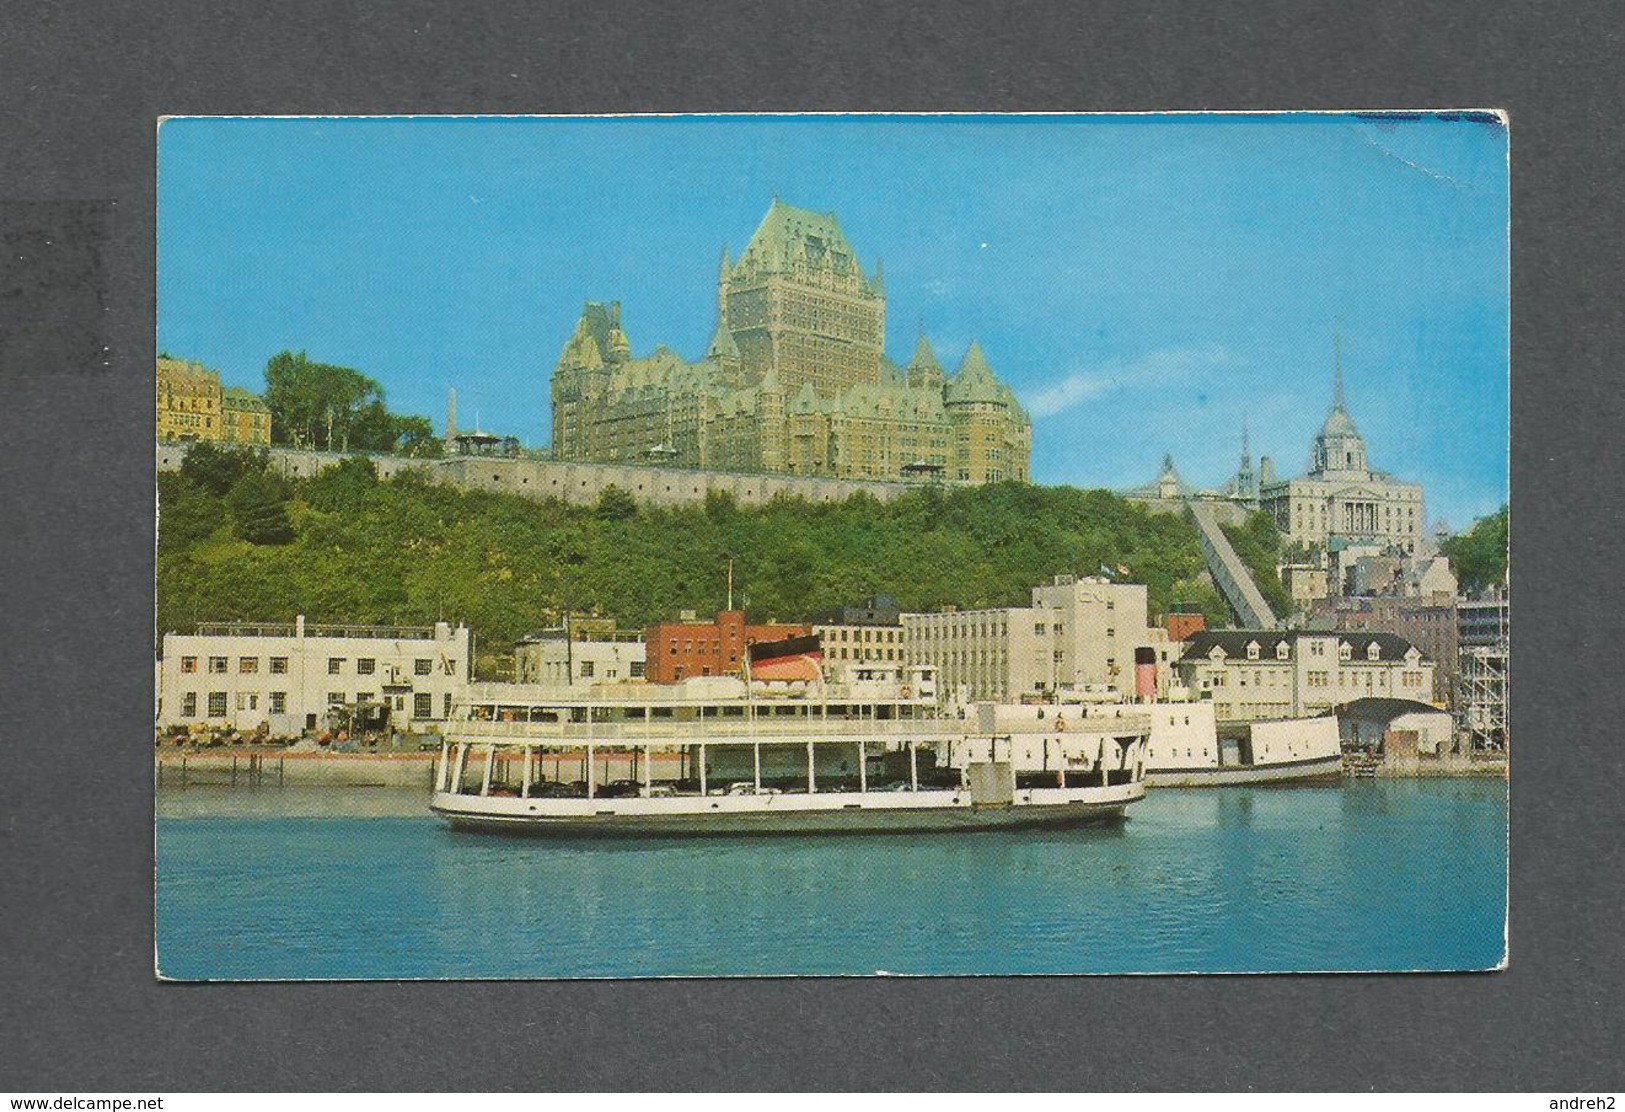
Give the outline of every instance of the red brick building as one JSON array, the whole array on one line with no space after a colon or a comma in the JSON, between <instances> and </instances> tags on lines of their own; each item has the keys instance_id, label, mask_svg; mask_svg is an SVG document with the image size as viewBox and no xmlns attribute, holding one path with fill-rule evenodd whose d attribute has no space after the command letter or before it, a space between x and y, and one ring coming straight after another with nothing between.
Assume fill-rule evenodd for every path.
<instances>
[{"instance_id":1,"label":"red brick building","mask_svg":"<svg viewBox=\"0 0 1625 1112\"><path fill-rule=\"evenodd\" d=\"M645 634L647 681L654 683L672 683L695 676L742 675L746 646L761 642L770 642L811 634L810 626L774 623L747 626L742 610L720 612L714 621L709 623L689 622L659 624L648 627Z\"/></svg>"},{"instance_id":2,"label":"red brick building","mask_svg":"<svg viewBox=\"0 0 1625 1112\"><path fill-rule=\"evenodd\" d=\"M1206 619L1202 613L1181 613L1177 612L1166 615L1165 620L1170 641L1177 643L1187 641L1206 630Z\"/></svg>"}]
</instances>

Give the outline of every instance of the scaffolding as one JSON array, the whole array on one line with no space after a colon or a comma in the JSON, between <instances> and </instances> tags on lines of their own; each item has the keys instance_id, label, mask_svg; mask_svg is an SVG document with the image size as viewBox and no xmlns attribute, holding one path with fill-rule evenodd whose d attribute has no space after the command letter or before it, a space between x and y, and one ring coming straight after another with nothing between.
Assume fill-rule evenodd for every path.
<instances>
[{"instance_id":1,"label":"scaffolding","mask_svg":"<svg viewBox=\"0 0 1625 1112\"><path fill-rule=\"evenodd\" d=\"M1467 739L1469 752L1505 752L1507 747L1507 698L1508 654L1506 641L1496 646L1467 648L1461 651L1457 698L1460 734Z\"/></svg>"}]
</instances>

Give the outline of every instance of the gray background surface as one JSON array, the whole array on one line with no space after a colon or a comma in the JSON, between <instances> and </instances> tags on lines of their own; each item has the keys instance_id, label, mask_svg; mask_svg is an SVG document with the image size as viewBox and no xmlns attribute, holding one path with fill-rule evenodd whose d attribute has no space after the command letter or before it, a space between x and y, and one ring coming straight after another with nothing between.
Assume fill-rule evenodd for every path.
<instances>
[{"instance_id":1,"label":"gray background surface","mask_svg":"<svg viewBox=\"0 0 1625 1112\"><path fill-rule=\"evenodd\" d=\"M648 5L290 3L229 14L216 3L55 3L10 7L0 31L0 567L0 1091L577 1088L1603 1089L1620 1084L1622 797L1617 682L1621 300L1618 10L1607 4L1170 4L1043 5L713 4L678 12ZM1516 681L1511 970L1501 975L1429 976L178 986L152 980L151 656L155 118L162 114L854 109L1500 108L1512 112ZM456 1069L438 1052L456 1044L466 1053Z\"/></svg>"}]
</instances>

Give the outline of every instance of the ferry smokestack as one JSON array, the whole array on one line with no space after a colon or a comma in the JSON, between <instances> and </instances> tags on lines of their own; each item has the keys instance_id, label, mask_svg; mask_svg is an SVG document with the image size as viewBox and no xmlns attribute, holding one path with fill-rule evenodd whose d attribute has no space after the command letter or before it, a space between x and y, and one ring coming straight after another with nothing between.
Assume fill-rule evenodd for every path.
<instances>
[{"instance_id":1,"label":"ferry smokestack","mask_svg":"<svg viewBox=\"0 0 1625 1112\"><path fill-rule=\"evenodd\" d=\"M1155 649L1151 647L1136 647L1135 652L1135 692L1138 699L1143 702L1154 702L1157 694L1157 670Z\"/></svg>"}]
</instances>

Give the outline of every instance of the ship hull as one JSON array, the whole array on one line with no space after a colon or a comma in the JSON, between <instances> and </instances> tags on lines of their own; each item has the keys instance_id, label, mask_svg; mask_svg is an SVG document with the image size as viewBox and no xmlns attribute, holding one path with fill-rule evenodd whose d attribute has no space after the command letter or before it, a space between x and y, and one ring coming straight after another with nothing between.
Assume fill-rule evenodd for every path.
<instances>
[{"instance_id":1,"label":"ship hull","mask_svg":"<svg viewBox=\"0 0 1625 1112\"><path fill-rule=\"evenodd\" d=\"M1145 776L1146 785L1153 787L1205 787L1252 784L1292 784L1336 781L1342 775L1341 754L1303 760L1256 766L1233 766L1227 767L1146 769Z\"/></svg>"},{"instance_id":2,"label":"ship hull","mask_svg":"<svg viewBox=\"0 0 1625 1112\"><path fill-rule=\"evenodd\" d=\"M832 796L758 796L709 798L540 801L437 794L431 809L454 829L554 837L673 837L747 835L837 835L1063 828L1122 822L1127 806L1144 797L1143 783L1097 791L1096 798L1077 797L1049 801L1024 799L1042 792L1018 792L1016 801L1002 804L973 804L963 794L916 792L901 802L886 799L883 794ZM941 800L921 798L942 795Z\"/></svg>"}]
</instances>

